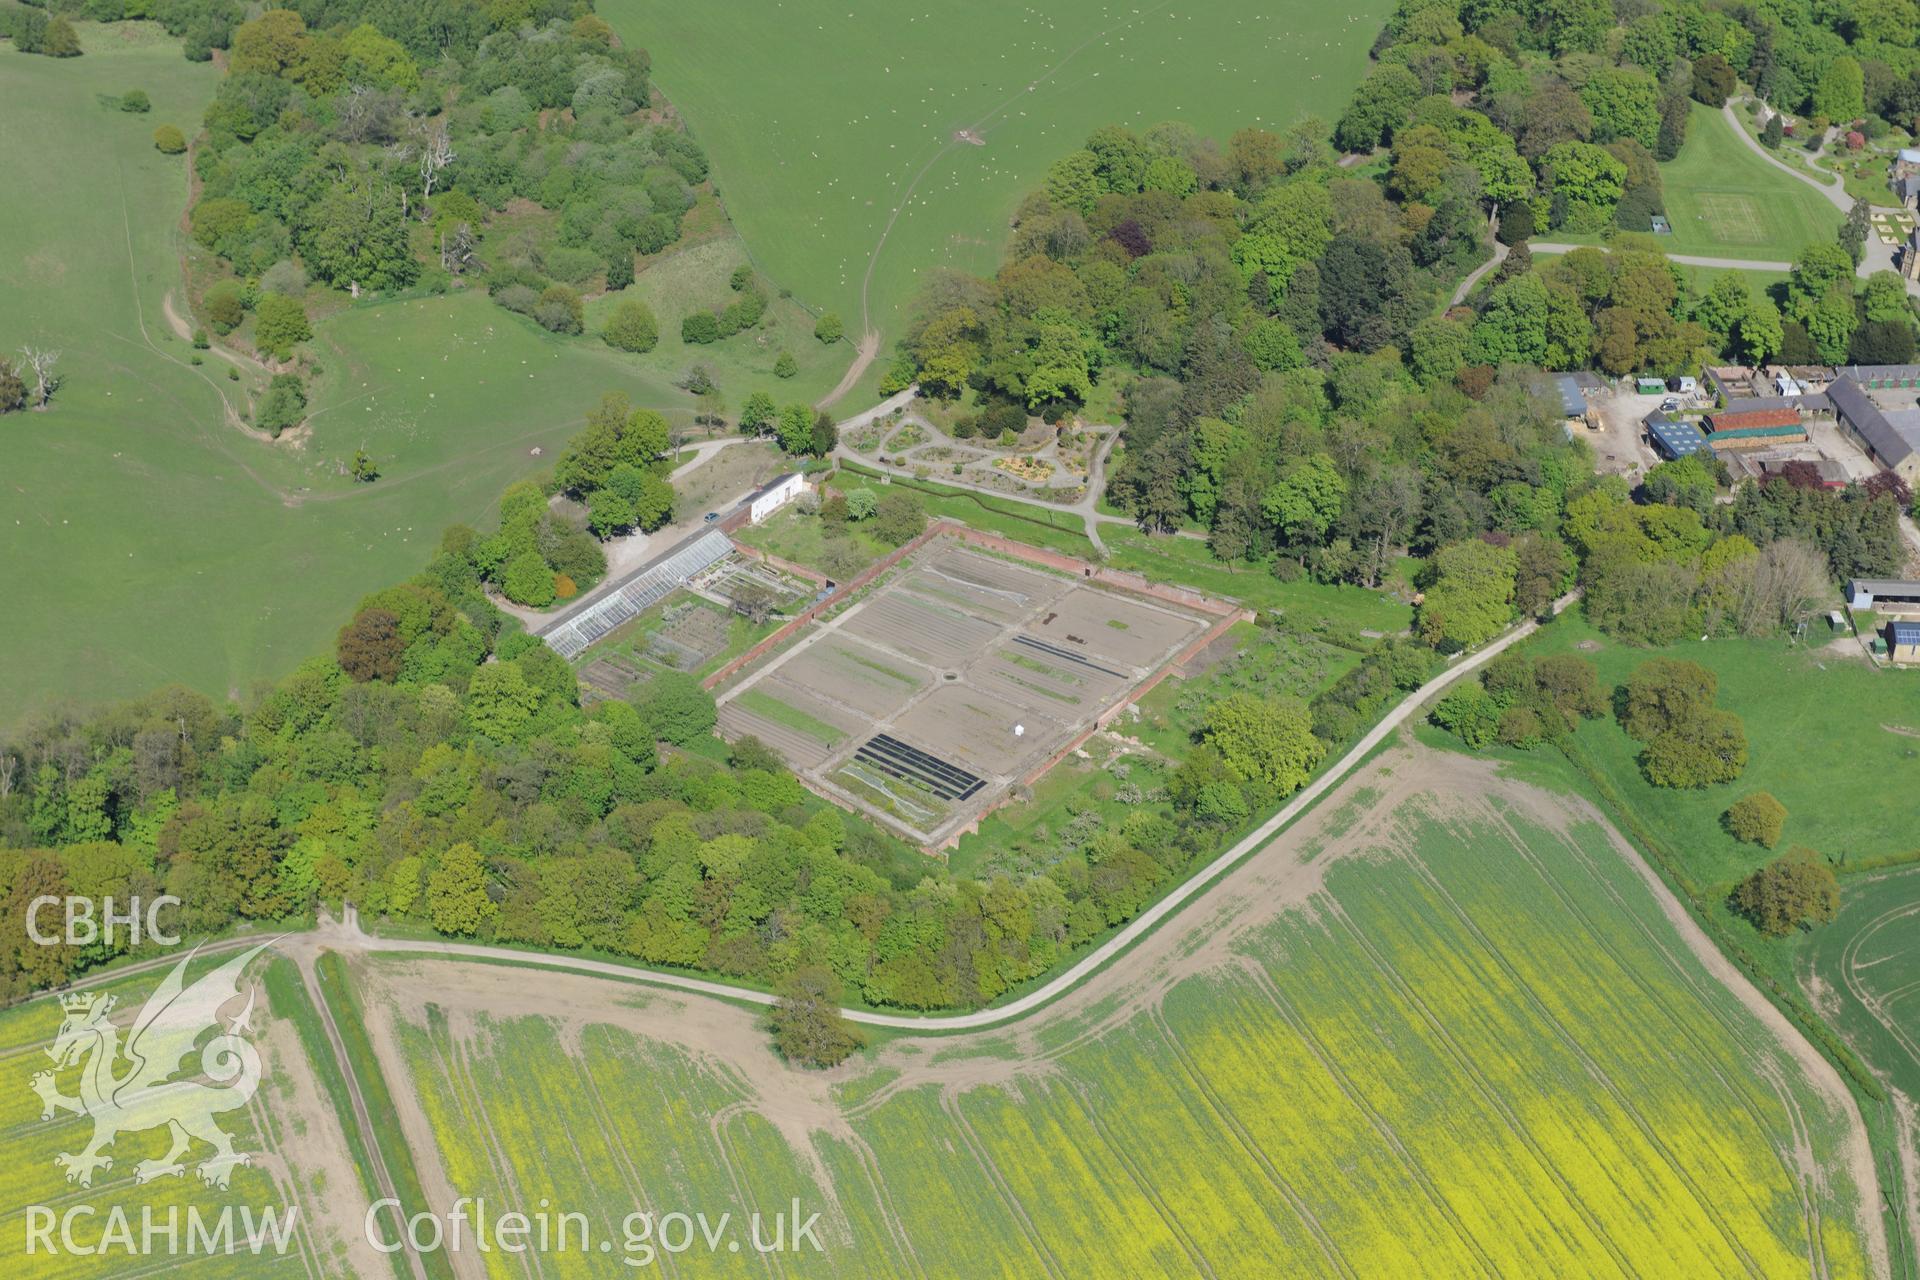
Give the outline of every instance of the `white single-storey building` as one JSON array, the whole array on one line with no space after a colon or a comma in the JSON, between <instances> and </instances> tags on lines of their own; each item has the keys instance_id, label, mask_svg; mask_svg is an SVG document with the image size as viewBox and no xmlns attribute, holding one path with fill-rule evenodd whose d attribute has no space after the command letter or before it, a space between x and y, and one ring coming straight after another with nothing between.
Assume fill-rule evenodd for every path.
<instances>
[{"instance_id":1,"label":"white single-storey building","mask_svg":"<svg viewBox=\"0 0 1920 1280\"><path fill-rule=\"evenodd\" d=\"M760 523L783 506L808 490L808 485L803 474L796 472L778 478L753 494L750 500L750 521L755 524Z\"/></svg>"}]
</instances>

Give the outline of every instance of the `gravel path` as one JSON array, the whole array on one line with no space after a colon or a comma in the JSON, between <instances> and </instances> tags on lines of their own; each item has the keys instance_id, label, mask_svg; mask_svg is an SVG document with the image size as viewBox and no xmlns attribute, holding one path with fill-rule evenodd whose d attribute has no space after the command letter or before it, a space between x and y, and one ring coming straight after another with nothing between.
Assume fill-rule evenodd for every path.
<instances>
[{"instance_id":1,"label":"gravel path","mask_svg":"<svg viewBox=\"0 0 1920 1280\"><path fill-rule=\"evenodd\" d=\"M1784 273L1790 271L1792 264L1788 262L1668 253L1666 257L1674 263L1708 268L1769 271ZM1607 251L1605 246L1576 245L1567 243L1533 242L1529 247L1534 253L1565 254L1579 248L1600 248L1603 253Z\"/></svg>"}]
</instances>

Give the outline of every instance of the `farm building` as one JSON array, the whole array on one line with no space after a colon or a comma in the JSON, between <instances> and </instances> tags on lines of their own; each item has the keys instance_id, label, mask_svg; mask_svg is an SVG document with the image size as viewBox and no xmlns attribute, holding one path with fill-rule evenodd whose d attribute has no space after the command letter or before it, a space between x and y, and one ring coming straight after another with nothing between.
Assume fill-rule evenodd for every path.
<instances>
[{"instance_id":1,"label":"farm building","mask_svg":"<svg viewBox=\"0 0 1920 1280\"><path fill-rule=\"evenodd\" d=\"M1766 480L1793 476L1790 468L1799 467L1810 468L1820 487L1835 490L1844 488L1850 483L1846 470L1839 462L1824 457L1815 460L1738 457L1740 471L1754 479Z\"/></svg>"},{"instance_id":2,"label":"farm building","mask_svg":"<svg viewBox=\"0 0 1920 1280\"><path fill-rule=\"evenodd\" d=\"M1673 418L1663 412L1655 411L1643 420L1649 442L1664 459L1673 460L1707 450L1707 441L1698 428L1691 423Z\"/></svg>"},{"instance_id":3,"label":"farm building","mask_svg":"<svg viewBox=\"0 0 1920 1280\"><path fill-rule=\"evenodd\" d=\"M1709 442L1716 451L1761 448L1805 441L1808 437L1798 405L1747 409L1738 411L1722 410L1708 415L1704 420Z\"/></svg>"},{"instance_id":4,"label":"farm building","mask_svg":"<svg viewBox=\"0 0 1920 1280\"><path fill-rule=\"evenodd\" d=\"M1906 621L1894 621L1889 623L1886 629L1888 656L1894 663L1909 664L1920 663L1920 622Z\"/></svg>"},{"instance_id":5,"label":"farm building","mask_svg":"<svg viewBox=\"0 0 1920 1280\"><path fill-rule=\"evenodd\" d=\"M1920 410L1882 410L1867 393L1866 387L1883 388L1920 386L1920 366L1899 366L1850 370L1835 379L1827 392L1841 426L1881 467L1893 471L1909 484L1920 482ZM1896 370L1912 370L1903 374Z\"/></svg>"},{"instance_id":6,"label":"farm building","mask_svg":"<svg viewBox=\"0 0 1920 1280\"><path fill-rule=\"evenodd\" d=\"M750 521L757 525L783 506L806 491L808 487L803 474L796 472L777 478L751 496L750 503Z\"/></svg>"},{"instance_id":7,"label":"farm building","mask_svg":"<svg viewBox=\"0 0 1920 1280\"><path fill-rule=\"evenodd\" d=\"M1583 426L1592 425L1592 412L1588 395L1588 389L1582 375L1564 373L1554 375L1554 384L1560 400L1563 414L1570 424L1576 422Z\"/></svg>"},{"instance_id":8,"label":"farm building","mask_svg":"<svg viewBox=\"0 0 1920 1280\"><path fill-rule=\"evenodd\" d=\"M1920 580L1895 580L1853 579L1847 583L1847 603L1854 610L1868 610L1890 614L1909 614L1920 615Z\"/></svg>"},{"instance_id":9,"label":"farm building","mask_svg":"<svg viewBox=\"0 0 1920 1280\"><path fill-rule=\"evenodd\" d=\"M1805 442L1809 438L1803 425L1783 425L1774 426L1759 426L1725 429L1712 432L1708 441L1716 451L1738 450L1776 447L1781 445Z\"/></svg>"},{"instance_id":10,"label":"farm building","mask_svg":"<svg viewBox=\"0 0 1920 1280\"><path fill-rule=\"evenodd\" d=\"M1664 393L1667 389L1665 381L1657 376L1649 375L1641 375L1636 378L1636 393L1644 395L1656 395Z\"/></svg>"},{"instance_id":11,"label":"farm building","mask_svg":"<svg viewBox=\"0 0 1920 1280\"><path fill-rule=\"evenodd\" d=\"M1704 420L1707 431L1716 437L1724 432L1786 427L1800 427L1802 422L1801 409L1796 405L1785 405L1736 409L1731 407L1708 414Z\"/></svg>"}]
</instances>

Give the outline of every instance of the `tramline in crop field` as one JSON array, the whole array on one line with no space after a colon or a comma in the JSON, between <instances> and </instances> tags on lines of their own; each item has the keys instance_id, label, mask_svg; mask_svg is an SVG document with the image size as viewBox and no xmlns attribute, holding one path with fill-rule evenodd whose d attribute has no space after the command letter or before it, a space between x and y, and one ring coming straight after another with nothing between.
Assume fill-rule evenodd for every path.
<instances>
[{"instance_id":1,"label":"tramline in crop field","mask_svg":"<svg viewBox=\"0 0 1920 1280\"><path fill-rule=\"evenodd\" d=\"M1004 1030L945 1039L899 1036L834 1078L788 1072L754 1036L754 1015L696 997L652 993L614 1005L596 980L554 975L537 1001L511 995L511 975L438 961L383 959L357 970L417 1093L399 1104L422 1117L450 1184L465 1193L574 1200L602 1213L624 1204L770 1210L795 1198L822 1211L824 1254L780 1260L790 1275L1499 1275L1836 1277L1872 1275L1886 1248L1861 1123L1838 1079L1727 967L1585 807L1498 778L1476 763L1397 752L1372 769L1366 785L1237 869L1205 901L1062 1001ZM754 1274L758 1259L687 1257L689 1275Z\"/></svg>"}]
</instances>

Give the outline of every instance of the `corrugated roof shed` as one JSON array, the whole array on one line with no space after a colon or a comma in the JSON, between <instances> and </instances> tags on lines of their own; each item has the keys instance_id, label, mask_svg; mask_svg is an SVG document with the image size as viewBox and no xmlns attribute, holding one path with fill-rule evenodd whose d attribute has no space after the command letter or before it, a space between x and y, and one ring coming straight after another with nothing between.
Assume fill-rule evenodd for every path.
<instances>
[{"instance_id":1,"label":"corrugated roof shed","mask_svg":"<svg viewBox=\"0 0 1920 1280\"><path fill-rule=\"evenodd\" d=\"M1865 387L1882 388L1920 387L1920 364L1899 365L1850 365L1841 367L1838 371L1840 375L1848 377Z\"/></svg>"},{"instance_id":2,"label":"corrugated roof shed","mask_svg":"<svg viewBox=\"0 0 1920 1280\"><path fill-rule=\"evenodd\" d=\"M1772 439L1800 440L1807 438L1806 426L1796 422L1774 425L1741 427L1716 430L1711 433L1710 443L1741 440Z\"/></svg>"},{"instance_id":3,"label":"corrugated roof shed","mask_svg":"<svg viewBox=\"0 0 1920 1280\"><path fill-rule=\"evenodd\" d=\"M1656 413L1648 416L1645 423L1651 441L1657 451L1670 460L1687 456L1703 451L1707 446L1706 439L1693 424Z\"/></svg>"},{"instance_id":4,"label":"corrugated roof shed","mask_svg":"<svg viewBox=\"0 0 1920 1280\"><path fill-rule=\"evenodd\" d=\"M1832 406L1825 393L1808 393L1795 396L1758 396L1729 398L1721 414L1795 408L1804 413L1828 413L1832 411Z\"/></svg>"},{"instance_id":5,"label":"corrugated roof shed","mask_svg":"<svg viewBox=\"0 0 1920 1280\"><path fill-rule=\"evenodd\" d=\"M1559 390L1565 414L1569 417L1581 417L1587 413L1588 407L1586 396L1576 376L1572 374L1560 374L1555 376L1555 382Z\"/></svg>"},{"instance_id":6,"label":"corrugated roof shed","mask_svg":"<svg viewBox=\"0 0 1920 1280\"><path fill-rule=\"evenodd\" d=\"M1848 584L1852 594L1863 593L1877 597L1911 597L1920 598L1920 580L1851 579Z\"/></svg>"}]
</instances>

